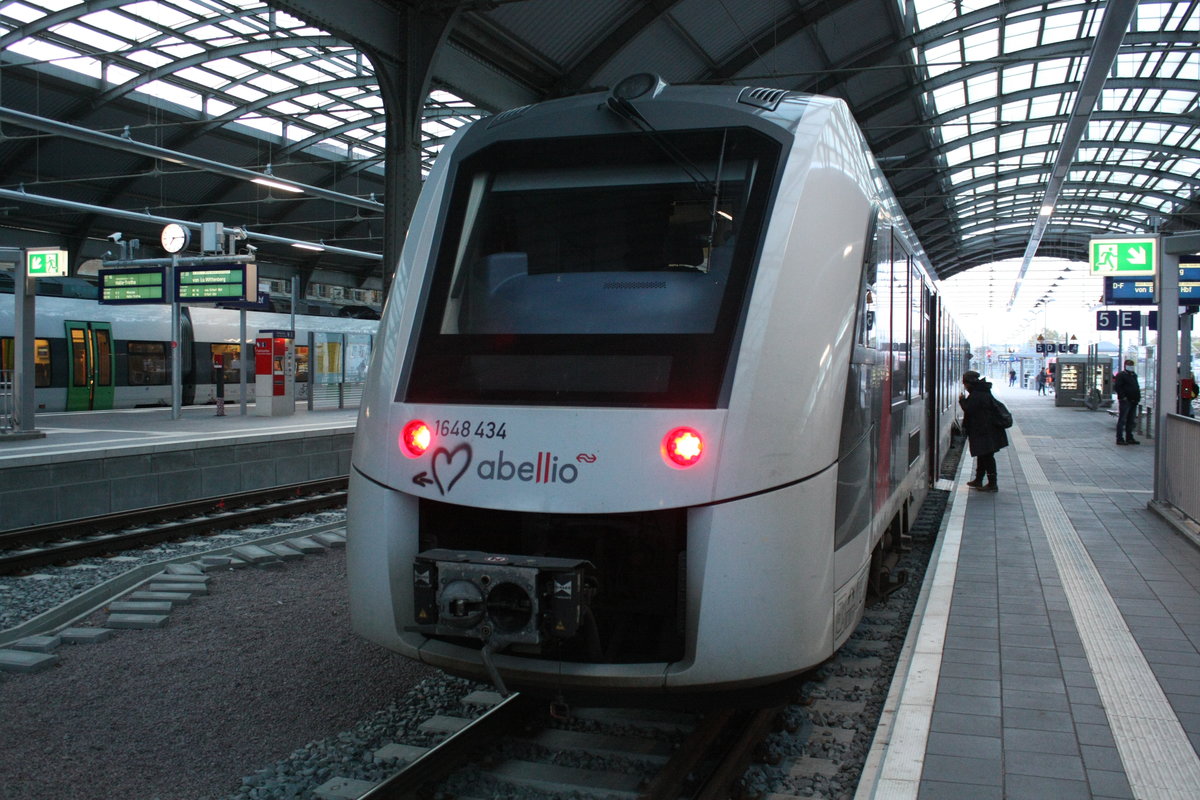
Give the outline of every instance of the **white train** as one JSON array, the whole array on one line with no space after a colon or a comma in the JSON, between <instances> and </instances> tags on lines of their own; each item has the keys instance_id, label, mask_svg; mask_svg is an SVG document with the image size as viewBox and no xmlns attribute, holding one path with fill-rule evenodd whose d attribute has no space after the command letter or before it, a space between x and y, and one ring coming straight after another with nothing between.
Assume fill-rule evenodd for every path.
<instances>
[{"instance_id":1,"label":"white train","mask_svg":"<svg viewBox=\"0 0 1200 800\"><path fill-rule=\"evenodd\" d=\"M37 296L35 303L35 402L37 412L171 406L171 326L169 305L103 305L94 300L96 288L83 279L39 279L54 284L54 291L73 296ZM202 306L185 306L182 310L180 339L182 404L215 403L217 374L213 366L216 355L225 355L224 396L228 403L240 401L240 324L239 311ZM298 314L295 318L297 357L297 385L302 393L309 373L308 332L363 336L368 347L379 321ZM14 308L10 273L0 284L0 369L11 370L14 363ZM252 342L260 330L290 330L291 315L252 311L247 312L247 336ZM248 400L254 397L254 358L251 352L248 379Z\"/></svg>"},{"instance_id":2,"label":"white train","mask_svg":"<svg viewBox=\"0 0 1200 800\"><path fill-rule=\"evenodd\" d=\"M360 634L416 660L511 687L662 693L743 688L778 682L828 658L856 627L870 589L885 590L889 557L899 546L948 446L967 349L940 300L922 253L843 102L773 90L669 85L640 74L606 92L537 104L477 121L443 150L421 194L386 308L359 417L348 509L349 584L354 627Z\"/></svg>"}]
</instances>

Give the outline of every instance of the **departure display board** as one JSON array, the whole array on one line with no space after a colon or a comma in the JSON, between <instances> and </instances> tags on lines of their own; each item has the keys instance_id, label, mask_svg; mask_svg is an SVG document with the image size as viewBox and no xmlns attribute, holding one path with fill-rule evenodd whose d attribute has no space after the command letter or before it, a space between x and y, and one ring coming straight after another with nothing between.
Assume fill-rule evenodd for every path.
<instances>
[{"instance_id":1,"label":"departure display board","mask_svg":"<svg viewBox=\"0 0 1200 800\"><path fill-rule=\"evenodd\" d=\"M198 267L180 267L177 271L175 299L180 302L218 302L232 300L246 300L257 299L257 284L255 263L246 264L229 264Z\"/></svg>"},{"instance_id":2,"label":"departure display board","mask_svg":"<svg viewBox=\"0 0 1200 800\"><path fill-rule=\"evenodd\" d=\"M99 272L100 290L99 303L104 304L149 304L167 302L166 267L152 266L150 267L106 269Z\"/></svg>"},{"instance_id":3,"label":"departure display board","mask_svg":"<svg viewBox=\"0 0 1200 800\"><path fill-rule=\"evenodd\" d=\"M1157 304L1154 280L1138 280L1117 278L1109 276L1104 278L1104 300L1106 304L1119 305L1153 305ZM1193 264L1179 266L1179 305L1192 305L1200 303L1200 268Z\"/></svg>"}]
</instances>

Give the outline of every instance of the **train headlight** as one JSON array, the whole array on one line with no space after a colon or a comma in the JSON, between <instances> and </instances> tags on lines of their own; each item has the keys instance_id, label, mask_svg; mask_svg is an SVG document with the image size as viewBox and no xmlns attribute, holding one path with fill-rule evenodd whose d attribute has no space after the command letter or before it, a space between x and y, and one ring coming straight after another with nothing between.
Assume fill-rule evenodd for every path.
<instances>
[{"instance_id":1,"label":"train headlight","mask_svg":"<svg viewBox=\"0 0 1200 800\"><path fill-rule=\"evenodd\" d=\"M673 430L667 434L662 443L662 454L668 465L678 468L686 468L692 466L698 462L702 455L704 448L703 440L700 434L692 428L682 427Z\"/></svg>"},{"instance_id":2,"label":"train headlight","mask_svg":"<svg viewBox=\"0 0 1200 800\"><path fill-rule=\"evenodd\" d=\"M421 420L412 420L405 425L401 433L399 442L401 451L410 458L418 458L426 452L432 441L432 432L429 426Z\"/></svg>"}]
</instances>

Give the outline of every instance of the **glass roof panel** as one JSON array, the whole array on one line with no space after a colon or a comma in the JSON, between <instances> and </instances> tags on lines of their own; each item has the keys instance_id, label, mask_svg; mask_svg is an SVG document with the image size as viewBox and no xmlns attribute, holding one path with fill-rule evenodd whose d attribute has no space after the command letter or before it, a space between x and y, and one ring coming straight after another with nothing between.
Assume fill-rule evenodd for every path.
<instances>
[{"instance_id":1,"label":"glass roof panel","mask_svg":"<svg viewBox=\"0 0 1200 800\"><path fill-rule=\"evenodd\" d=\"M20 28L60 9L79 8L80 18L59 24L50 32L39 28L9 51L99 77L103 55L108 84L230 121L237 121L292 142L325 146L325 156L333 149L351 159L364 159L366 169L381 171L385 142L382 104L369 61L347 44L313 43L330 35L261 0L146 0L113 8L90 11L82 0L16 0L0 7L0 31ZM433 92L428 103L453 110L461 119L439 118L426 136L429 143L422 158L427 170L443 140L467 119L482 116L484 112L448 92ZM302 86L313 90L303 97L268 103L269 113L238 109L277 94L292 93ZM364 85L320 90L321 85L362 77ZM262 45L228 57L219 48L257 43ZM213 60L202 63L184 61L212 51ZM359 129L340 130L349 123L360 125Z\"/></svg>"},{"instance_id":2,"label":"glass roof panel","mask_svg":"<svg viewBox=\"0 0 1200 800\"><path fill-rule=\"evenodd\" d=\"M4 5L0 10L0 17L8 18L19 22L28 23L42 18L45 14L41 11L20 2L12 2Z\"/></svg>"}]
</instances>

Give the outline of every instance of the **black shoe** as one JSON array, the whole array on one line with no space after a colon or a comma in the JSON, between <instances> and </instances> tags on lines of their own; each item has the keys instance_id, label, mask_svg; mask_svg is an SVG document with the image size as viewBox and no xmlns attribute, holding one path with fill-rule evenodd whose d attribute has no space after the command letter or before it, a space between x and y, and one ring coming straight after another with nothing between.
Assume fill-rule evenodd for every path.
<instances>
[{"instance_id":1,"label":"black shoe","mask_svg":"<svg viewBox=\"0 0 1200 800\"><path fill-rule=\"evenodd\" d=\"M1140 441L1132 438L1127 438L1126 443L1130 445L1136 445L1140 444Z\"/></svg>"},{"instance_id":2,"label":"black shoe","mask_svg":"<svg viewBox=\"0 0 1200 800\"><path fill-rule=\"evenodd\" d=\"M1129 443L1123 439L1117 439L1116 441L1116 445L1125 445Z\"/></svg>"},{"instance_id":3,"label":"black shoe","mask_svg":"<svg viewBox=\"0 0 1200 800\"><path fill-rule=\"evenodd\" d=\"M993 483L989 483L981 487L979 491L988 492L998 492L998 488L997 484Z\"/></svg>"},{"instance_id":4,"label":"black shoe","mask_svg":"<svg viewBox=\"0 0 1200 800\"><path fill-rule=\"evenodd\" d=\"M974 479L976 480L966 482L966 486L976 489L983 489L983 479L981 478Z\"/></svg>"}]
</instances>

